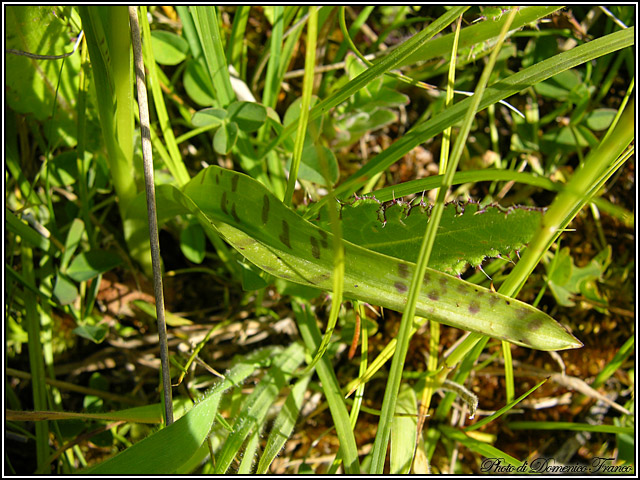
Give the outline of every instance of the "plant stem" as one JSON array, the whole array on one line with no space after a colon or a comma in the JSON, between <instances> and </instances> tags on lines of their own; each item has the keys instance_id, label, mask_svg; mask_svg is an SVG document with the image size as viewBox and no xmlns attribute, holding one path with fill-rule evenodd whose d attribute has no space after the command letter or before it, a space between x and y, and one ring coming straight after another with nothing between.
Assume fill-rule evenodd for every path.
<instances>
[{"instance_id":1,"label":"plant stem","mask_svg":"<svg viewBox=\"0 0 640 480\"><path fill-rule=\"evenodd\" d=\"M169 366L169 361L163 292L157 219L154 182L154 176L147 94L146 90L140 31L136 7L130 6L129 11L136 78L142 143L145 185L147 203L154 288L160 349L163 394L165 411L165 425L173 424L172 394Z\"/></svg>"}]
</instances>

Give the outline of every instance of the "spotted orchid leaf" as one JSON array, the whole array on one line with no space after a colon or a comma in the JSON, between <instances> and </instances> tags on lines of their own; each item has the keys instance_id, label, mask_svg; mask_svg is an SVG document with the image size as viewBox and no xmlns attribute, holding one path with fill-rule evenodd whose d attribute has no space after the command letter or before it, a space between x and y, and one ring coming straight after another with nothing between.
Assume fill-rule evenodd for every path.
<instances>
[{"instance_id":1,"label":"spotted orchid leaf","mask_svg":"<svg viewBox=\"0 0 640 480\"><path fill-rule=\"evenodd\" d=\"M180 190L167 184L158 188L158 194L171 212L179 211L178 205L196 216L205 229L214 230L247 259L263 270L283 279L329 291L332 287L333 258L331 233L307 221L279 200L260 183L244 174L212 166L202 171ZM519 345L541 350L559 350L579 347L583 345L561 325L548 315L527 304L427 267L416 309L417 314L451 326L483 334ZM344 241L345 259L344 296L399 311L404 309L415 264Z\"/></svg>"},{"instance_id":2,"label":"spotted orchid leaf","mask_svg":"<svg viewBox=\"0 0 640 480\"><path fill-rule=\"evenodd\" d=\"M523 248L533 236L542 218L543 209L515 206L507 208L496 205L483 206L472 201L462 203L452 202L446 205L438 228L438 232L428 266L443 272L458 275L468 266L479 267L487 257L507 256ZM343 238L362 247L411 262L416 262L424 233L430 217L431 207L423 201L407 202L400 200L380 202L373 196L355 197L351 202L337 204L343 226ZM327 231L329 224L325 209L315 223Z\"/></svg>"}]
</instances>

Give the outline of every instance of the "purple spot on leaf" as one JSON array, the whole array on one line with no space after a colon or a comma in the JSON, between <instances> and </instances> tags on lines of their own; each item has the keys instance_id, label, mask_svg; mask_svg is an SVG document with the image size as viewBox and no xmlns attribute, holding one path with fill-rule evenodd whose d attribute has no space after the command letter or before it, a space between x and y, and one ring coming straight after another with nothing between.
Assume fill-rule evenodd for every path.
<instances>
[{"instance_id":1,"label":"purple spot on leaf","mask_svg":"<svg viewBox=\"0 0 640 480\"><path fill-rule=\"evenodd\" d=\"M398 275L402 278L407 278L409 274L408 264L400 263L398 265Z\"/></svg>"},{"instance_id":2,"label":"purple spot on leaf","mask_svg":"<svg viewBox=\"0 0 640 480\"><path fill-rule=\"evenodd\" d=\"M226 206L226 191L222 193L220 208L224 214L228 215L228 212Z\"/></svg>"},{"instance_id":3,"label":"purple spot on leaf","mask_svg":"<svg viewBox=\"0 0 640 480\"><path fill-rule=\"evenodd\" d=\"M480 311L480 306L478 302L474 300L473 299L470 303L468 308L470 313L475 315L476 314Z\"/></svg>"},{"instance_id":4,"label":"purple spot on leaf","mask_svg":"<svg viewBox=\"0 0 640 480\"><path fill-rule=\"evenodd\" d=\"M542 321L541 318L535 317L528 325L528 329L531 331L535 331L539 329L542 325Z\"/></svg>"},{"instance_id":5,"label":"purple spot on leaf","mask_svg":"<svg viewBox=\"0 0 640 480\"><path fill-rule=\"evenodd\" d=\"M395 281L394 286L399 293L405 293L408 289L407 285L401 282L396 282Z\"/></svg>"},{"instance_id":6,"label":"purple spot on leaf","mask_svg":"<svg viewBox=\"0 0 640 480\"><path fill-rule=\"evenodd\" d=\"M311 235L310 239L311 247L311 251L314 258L319 259L320 257L320 250L317 239Z\"/></svg>"},{"instance_id":7,"label":"purple spot on leaf","mask_svg":"<svg viewBox=\"0 0 640 480\"><path fill-rule=\"evenodd\" d=\"M268 220L269 212L269 197L265 194L263 198L262 219L263 226L264 224L265 226Z\"/></svg>"},{"instance_id":8,"label":"purple spot on leaf","mask_svg":"<svg viewBox=\"0 0 640 480\"><path fill-rule=\"evenodd\" d=\"M290 249L292 248L290 244L289 226L287 222L284 220L282 220L282 232L279 238L282 242L284 244Z\"/></svg>"},{"instance_id":9,"label":"purple spot on leaf","mask_svg":"<svg viewBox=\"0 0 640 480\"><path fill-rule=\"evenodd\" d=\"M235 203L233 203L231 209L231 214L236 222L240 224L240 220L236 212L236 207Z\"/></svg>"}]
</instances>

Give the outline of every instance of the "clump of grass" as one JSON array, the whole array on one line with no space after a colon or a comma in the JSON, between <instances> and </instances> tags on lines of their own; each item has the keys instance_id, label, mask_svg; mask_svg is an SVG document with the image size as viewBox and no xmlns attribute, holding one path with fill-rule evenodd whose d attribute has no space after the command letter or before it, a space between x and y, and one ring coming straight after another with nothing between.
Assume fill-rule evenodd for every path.
<instances>
[{"instance_id":1,"label":"clump of grass","mask_svg":"<svg viewBox=\"0 0 640 480\"><path fill-rule=\"evenodd\" d=\"M7 26L6 235L7 465L11 473L169 473L312 473L479 473L486 457L517 467L533 461L530 441L506 432L524 432L544 459L564 450L566 463L590 462L582 452L616 458L615 467L624 468L632 461L632 368L627 360L633 349L631 247L628 236L633 225L629 159L633 153L633 8L588 6L507 8L406 6L348 7L141 7L144 59L153 108L150 128L141 135L134 103L129 31L125 7L7 7ZM480 272L466 272L465 279L538 306L569 327L582 341L585 348L549 355L414 317L419 281L412 281L404 317L372 305L344 303L340 291L348 265L337 254L330 300L322 291L276 278L251 263L192 208L188 194L192 179L209 164L244 172L305 218L333 214L329 229L339 239L342 226L331 205L370 191L383 203L408 194L436 198L414 277L423 279L444 202L470 196L482 203L548 208L524 252L485 261ZM163 424L156 331L146 278L151 271L138 139L148 134L153 147L169 331L169 342L176 423ZM561 449L574 430L592 434L579 454ZM85 37L74 54L53 60L45 56L67 51L81 30ZM414 178L405 172L434 170L438 154L440 178ZM419 149L428 153L408 168L406 157ZM618 396L614 403L603 400L603 393ZM465 417L478 402L474 420ZM544 401L555 406L532 411Z\"/></svg>"}]
</instances>

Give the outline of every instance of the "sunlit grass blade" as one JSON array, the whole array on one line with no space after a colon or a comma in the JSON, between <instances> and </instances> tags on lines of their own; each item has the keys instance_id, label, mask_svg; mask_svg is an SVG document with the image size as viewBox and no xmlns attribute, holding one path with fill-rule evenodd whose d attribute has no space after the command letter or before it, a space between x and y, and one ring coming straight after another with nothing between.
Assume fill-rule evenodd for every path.
<instances>
[{"instance_id":1,"label":"sunlit grass blade","mask_svg":"<svg viewBox=\"0 0 640 480\"><path fill-rule=\"evenodd\" d=\"M594 40L587 44L581 45L524 69L488 87L479 106L479 111L486 107L547 79L561 72L612 52L632 45L634 40L634 29L630 28ZM460 121L472 102L473 98L467 98L458 102L429 121L414 126L409 132L371 160L336 188L336 195L343 196L355 191L371 177L386 169L418 145L432 138L448 127ZM327 202L323 199L312 206L307 213L307 217L315 216L321 207Z\"/></svg>"},{"instance_id":2,"label":"sunlit grass blade","mask_svg":"<svg viewBox=\"0 0 640 480\"><path fill-rule=\"evenodd\" d=\"M303 403L303 398L311 378L311 374L299 379L292 388L280 412L276 418L259 461L256 471L257 474L267 473L269 467L273 461L282 449L292 433L294 428Z\"/></svg>"},{"instance_id":3,"label":"sunlit grass blade","mask_svg":"<svg viewBox=\"0 0 640 480\"><path fill-rule=\"evenodd\" d=\"M516 421L512 422L508 422L506 426L513 430L548 430L557 431L561 430L589 432L594 433L625 434L633 434L635 429L632 427L626 427L611 425L595 425L583 423L567 422L555 422L533 421Z\"/></svg>"},{"instance_id":4,"label":"sunlit grass blade","mask_svg":"<svg viewBox=\"0 0 640 480\"><path fill-rule=\"evenodd\" d=\"M167 474L173 472L190 459L206 439L216 415L221 397L227 389L240 383L266 362L273 351L265 349L257 352L236 363L228 373L225 379L217 384L206 397L195 406L185 415L172 424L158 431L106 461L82 472L86 474ZM174 444L174 448L166 447Z\"/></svg>"},{"instance_id":5,"label":"sunlit grass blade","mask_svg":"<svg viewBox=\"0 0 640 480\"><path fill-rule=\"evenodd\" d=\"M455 142L447 169L438 193L438 197L431 214L431 219L425 232L420 251L409 289L407 300L407 306L403 313L398 335L398 343L392 363L388 382L383 402L381 418L373 449L372 468L372 473L382 473L385 461L392 414L395 409L405 358L408 350L411 328L416 308L416 303L433 245L444 207L444 199L452 183L471 125L482 99L490 74L497 59L497 55L504 40L509 26L515 12L511 12L502 30L497 44L478 82L474 96L470 98L471 102Z\"/></svg>"},{"instance_id":6,"label":"sunlit grass blade","mask_svg":"<svg viewBox=\"0 0 640 480\"><path fill-rule=\"evenodd\" d=\"M401 388L396 406L396 411L392 421L391 432L390 467L390 473L393 475L405 474L409 473L413 460L416 443L416 429L418 421L417 398L414 390L408 384L404 384Z\"/></svg>"},{"instance_id":7,"label":"sunlit grass blade","mask_svg":"<svg viewBox=\"0 0 640 480\"><path fill-rule=\"evenodd\" d=\"M560 191L563 187L561 183L555 182L549 178L540 176L534 173L495 169L482 169L482 170L457 171L453 179L452 185L489 181L513 181L545 189L551 191ZM398 185L394 185L370 192L372 195L382 202L387 201L404 196L430 190L438 187L442 182L443 175L434 175L428 177L404 182Z\"/></svg>"},{"instance_id":8,"label":"sunlit grass blade","mask_svg":"<svg viewBox=\"0 0 640 480\"><path fill-rule=\"evenodd\" d=\"M591 384L592 388L596 389L600 386L617 371L632 353L635 345L635 337L630 337L616 353L614 357L598 374Z\"/></svg>"},{"instance_id":9,"label":"sunlit grass blade","mask_svg":"<svg viewBox=\"0 0 640 480\"><path fill-rule=\"evenodd\" d=\"M339 91L315 105L309 114L309 120L312 120L344 101L375 79L396 67L404 59L453 21L456 17L464 12L469 7L453 7L426 28L379 61L373 66L351 81ZM298 123L294 122L288 126L282 132L267 148L267 151L279 144L297 128Z\"/></svg>"},{"instance_id":10,"label":"sunlit grass blade","mask_svg":"<svg viewBox=\"0 0 640 480\"><path fill-rule=\"evenodd\" d=\"M141 22L142 32L144 40L143 45L144 58L148 74L148 82L150 86L154 102L156 112L162 133L164 141L170 155L169 159L165 159L165 163L176 180L178 185L184 185L189 179L189 175L184 164L174 135L156 70L158 68L153 54L150 28L147 19L147 9L144 5L140 7L142 21Z\"/></svg>"},{"instance_id":11,"label":"sunlit grass blade","mask_svg":"<svg viewBox=\"0 0 640 480\"><path fill-rule=\"evenodd\" d=\"M304 349L300 344L295 343L274 358L271 365L251 394L247 397L242 409L233 426L233 431L227 439L216 459L215 471L221 474L225 473L240 450L247 437L260 431L265 422L268 411L277 396L297 367L304 360Z\"/></svg>"},{"instance_id":12,"label":"sunlit grass blade","mask_svg":"<svg viewBox=\"0 0 640 480\"><path fill-rule=\"evenodd\" d=\"M227 45L226 55L229 65L233 65L237 72L243 77L243 73L246 68L246 55L243 55L244 41L246 33L246 27L249 17L251 6L247 5L239 5L235 13L231 33Z\"/></svg>"},{"instance_id":13,"label":"sunlit grass blade","mask_svg":"<svg viewBox=\"0 0 640 480\"><path fill-rule=\"evenodd\" d=\"M493 459L499 459L502 464L508 464L515 468L521 466L522 462L491 445L472 438L460 430L446 425L440 425L439 428L446 437L459 443L483 457Z\"/></svg>"},{"instance_id":14,"label":"sunlit grass blade","mask_svg":"<svg viewBox=\"0 0 640 480\"><path fill-rule=\"evenodd\" d=\"M536 390L545 383L549 379L544 379L536 385L519 397L511 401L506 405L498 410L493 414L483 419L472 425L468 426L463 429L466 431L472 431L477 429L493 421L501 416L513 408L519 403Z\"/></svg>"},{"instance_id":15,"label":"sunlit grass blade","mask_svg":"<svg viewBox=\"0 0 640 480\"><path fill-rule=\"evenodd\" d=\"M344 474L360 474L360 467L358 453L353 430L351 426L349 417L336 375L329 361L325 358L321 358L315 368L322 383L322 387L329 406L340 443L340 452L344 467ZM292 306L295 313L299 331L307 347L311 351L317 350L321 341L321 335L316 323L315 317L311 311L310 305L293 302Z\"/></svg>"},{"instance_id":16,"label":"sunlit grass blade","mask_svg":"<svg viewBox=\"0 0 640 480\"><path fill-rule=\"evenodd\" d=\"M222 44L221 31L220 33L216 10L216 6L195 6L190 8L198 34L209 74L212 80L214 90L217 95L217 99L220 107L226 107L236 98L232 88L229 76L227 61Z\"/></svg>"},{"instance_id":17,"label":"sunlit grass blade","mask_svg":"<svg viewBox=\"0 0 640 480\"><path fill-rule=\"evenodd\" d=\"M297 124L297 134L295 139L291 167L288 178L287 187L283 201L287 206L291 206L293 194L297 178L298 170L300 165L309 116L309 110L311 103L311 97L313 86L314 71L318 21L317 7L311 6L308 23L306 52L305 59L305 73L303 82L302 101L300 111L300 115Z\"/></svg>"}]
</instances>

